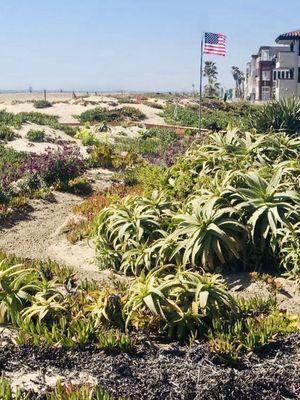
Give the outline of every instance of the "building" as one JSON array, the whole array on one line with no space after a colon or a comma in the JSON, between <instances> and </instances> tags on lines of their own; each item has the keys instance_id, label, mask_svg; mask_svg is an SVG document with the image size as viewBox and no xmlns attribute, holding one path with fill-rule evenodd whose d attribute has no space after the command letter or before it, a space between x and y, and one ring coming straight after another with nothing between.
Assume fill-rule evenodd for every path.
<instances>
[{"instance_id":1,"label":"building","mask_svg":"<svg viewBox=\"0 0 300 400\"><path fill-rule=\"evenodd\" d=\"M276 39L276 43L285 45L290 51L280 52L279 53L276 59L276 67L273 72L276 83L275 94L275 98L278 100L283 98L295 96L300 98L300 30L289 32L281 35Z\"/></svg>"},{"instance_id":2,"label":"building","mask_svg":"<svg viewBox=\"0 0 300 400\"><path fill-rule=\"evenodd\" d=\"M246 77L246 84L245 97L252 101L265 101L274 99L278 100L283 98L295 96L300 97L300 30L280 35L276 40L277 46L261 46L258 53L251 56L251 61L247 64Z\"/></svg>"}]
</instances>

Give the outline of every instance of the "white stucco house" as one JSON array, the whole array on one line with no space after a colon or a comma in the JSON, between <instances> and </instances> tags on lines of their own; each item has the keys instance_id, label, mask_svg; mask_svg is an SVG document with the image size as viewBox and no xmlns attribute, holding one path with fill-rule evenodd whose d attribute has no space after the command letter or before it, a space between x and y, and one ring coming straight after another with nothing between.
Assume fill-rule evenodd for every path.
<instances>
[{"instance_id":1,"label":"white stucco house","mask_svg":"<svg viewBox=\"0 0 300 400\"><path fill-rule=\"evenodd\" d=\"M289 51L281 52L277 53L275 68L273 72L273 78L276 83L275 92L275 99L279 100L280 99L293 96L300 97L300 30L297 30L280 35L275 42L279 44L289 46Z\"/></svg>"},{"instance_id":2,"label":"white stucco house","mask_svg":"<svg viewBox=\"0 0 300 400\"><path fill-rule=\"evenodd\" d=\"M300 30L281 34L276 40L276 46L261 46L258 52L251 56L251 60L247 65L245 87L246 85L245 96L246 98L253 101L266 101L275 99L277 100L293 96L300 97Z\"/></svg>"}]
</instances>

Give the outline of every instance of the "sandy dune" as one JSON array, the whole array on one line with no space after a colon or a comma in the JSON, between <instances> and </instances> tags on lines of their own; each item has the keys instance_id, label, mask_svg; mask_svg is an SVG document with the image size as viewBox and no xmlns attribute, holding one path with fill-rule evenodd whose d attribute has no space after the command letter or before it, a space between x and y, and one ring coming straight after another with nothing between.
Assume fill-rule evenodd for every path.
<instances>
[{"instance_id":1,"label":"sandy dune","mask_svg":"<svg viewBox=\"0 0 300 400\"><path fill-rule=\"evenodd\" d=\"M110 109L115 108L109 104L113 102L117 103L119 101L116 97L105 95L98 95L100 96L90 95L83 98L72 99L72 93L49 93L46 99L54 103L52 107L41 109L36 109L33 104L33 101L43 99L43 93L37 93L33 94L27 93L0 93L0 110L6 109L5 110L13 113L38 111L50 115L54 115L58 116L61 123L75 123L79 121L74 116L78 115L87 110L92 109L98 106ZM156 124L163 124L164 122L163 118L157 115L161 111L143 104L123 104L119 106L130 106L136 108L145 113L146 117L145 122Z\"/></svg>"}]
</instances>

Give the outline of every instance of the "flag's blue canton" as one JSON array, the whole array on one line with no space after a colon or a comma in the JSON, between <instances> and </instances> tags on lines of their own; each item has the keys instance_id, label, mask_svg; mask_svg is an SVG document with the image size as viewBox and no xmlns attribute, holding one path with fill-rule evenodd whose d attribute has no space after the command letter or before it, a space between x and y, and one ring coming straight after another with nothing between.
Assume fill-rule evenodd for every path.
<instances>
[{"instance_id":1,"label":"flag's blue canton","mask_svg":"<svg viewBox=\"0 0 300 400\"><path fill-rule=\"evenodd\" d=\"M214 33L205 33L205 43L212 44L218 44L219 40L219 35Z\"/></svg>"}]
</instances>

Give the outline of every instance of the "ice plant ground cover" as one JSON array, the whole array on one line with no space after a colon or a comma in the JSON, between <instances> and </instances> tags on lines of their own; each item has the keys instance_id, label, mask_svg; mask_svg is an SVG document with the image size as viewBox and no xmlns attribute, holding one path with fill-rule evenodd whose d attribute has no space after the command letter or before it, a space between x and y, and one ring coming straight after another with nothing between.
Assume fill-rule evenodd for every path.
<instances>
[{"instance_id":1,"label":"ice plant ground cover","mask_svg":"<svg viewBox=\"0 0 300 400\"><path fill-rule=\"evenodd\" d=\"M147 399L154 392L157 399L168 399L195 398L198 391L201 399L214 399L215 384L223 394L230 392L232 400L240 394L243 398L258 399L259 387L265 383L261 368L265 368L269 373L267 386L262 386L262 392L266 399L277 398L288 391L292 395L298 395L300 388L297 378L297 367L289 369L284 380L278 385L276 376L284 371L274 366L273 357L282 357L282 352L268 344L278 337L282 346L288 346L288 356L296 363L298 338L296 317L276 310L276 292L272 293L269 299L235 300L228 291L221 276L196 273L188 270L173 272L167 269L155 270L150 275L137 278L122 283L117 281L102 283L75 280L71 269L62 268L57 263L23 260L1 254L0 273L1 322L13 333L11 338L6 335L0 350L1 372L14 382L14 372L39 376L41 363L66 382L72 370L90 375L108 394L81 380L81 388L68 384L51 391L43 385L43 378L35 391L20 391L18 399L51 399L72 398L85 399L84 392L97 393L119 399L128 398L137 399L142 395ZM1 381L0 388L8 397L11 389L8 381ZM215 373L217 379L207 379L208 370ZM252 387L243 383L245 379L252 381ZM158 375L158 361L164 377ZM81 393L76 397L70 397L77 390ZM206 384L198 382L200 376L201 381L206 377ZM283 365L289 361L283 357ZM65 393L65 397L59 397L59 393ZM198 341L195 335L198 331Z\"/></svg>"}]
</instances>

